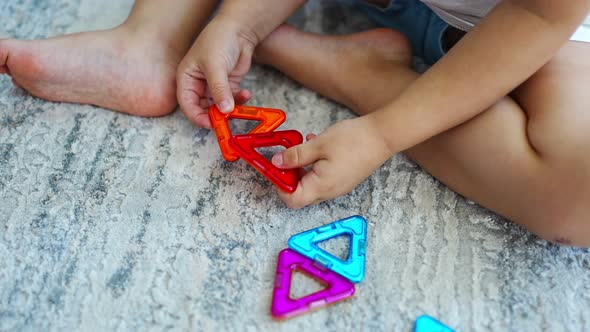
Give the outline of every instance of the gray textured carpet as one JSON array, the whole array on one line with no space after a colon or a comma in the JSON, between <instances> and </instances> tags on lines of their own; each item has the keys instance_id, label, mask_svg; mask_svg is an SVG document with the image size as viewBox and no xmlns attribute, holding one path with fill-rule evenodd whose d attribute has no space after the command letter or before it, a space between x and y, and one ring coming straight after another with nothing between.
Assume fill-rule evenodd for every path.
<instances>
[{"instance_id":1,"label":"gray textured carpet","mask_svg":"<svg viewBox=\"0 0 590 332\"><path fill-rule=\"evenodd\" d=\"M249 330L318 331L353 330L410 331L415 317L428 313L463 331L590 331L590 253L586 250L562 248L544 242L451 192L402 156L395 157L351 194L317 207L292 212L283 206L267 182L242 162L231 164L222 161L212 133L191 127L179 112L162 119L139 119L88 106L51 103L36 99L13 87L4 76L0 80L0 330ZM367 275L353 299L286 322L274 322L268 313L277 255L292 234L354 214L361 214L369 220ZM130 1L68 0L45 1L3 0L0 4L0 35L24 38L38 38L70 32L111 26L121 21L129 9ZM276 72L255 66L245 83L257 94L252 104L285 109L288 113L287 127L315 133L337 121L352 116L347 110L299 86ZM313 3L294 17L294 22L312 31L343 32L367 26L365 19L333 5Z\"/></svg>"}]
</instances>

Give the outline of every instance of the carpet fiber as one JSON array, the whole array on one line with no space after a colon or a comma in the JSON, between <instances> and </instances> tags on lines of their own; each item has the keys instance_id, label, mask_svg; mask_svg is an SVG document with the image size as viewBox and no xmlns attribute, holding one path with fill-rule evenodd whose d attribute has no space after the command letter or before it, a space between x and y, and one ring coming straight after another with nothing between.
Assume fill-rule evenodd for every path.
<instances>
[{"instance_id":1,"label":"carpet fiber","mask_svg":"<svg viewBox=\"0 0 590 332\"><path fill-rule=\"evenodd\" d=\"M403 156L395 156L351 194L316 207L295 211L285 208L267 181L242 162L232 164L222 161L213 133L191 127L180 112L160 119L142 119L87 106L46 102L32 97L11 85L9 78L0 77L0 330L224 330L336 331L341 330L410 331L415 317L428 313L460 331L590 331L590 251L553 246L450 191ZM369 223L366 276L353 299L286 322L273 322L269 312L277 255L286 245L290 235L355 214L365 215ZM46 1L6 0L0 2L0 36L31 39L112 26L124 19L131 5L131 1L67 0ZM336 122L353 116L348 110L296 84L275 71L255 66L244 84L256 93L251 104L284 109L289 115L284 128L316 133ZM293 23L309 31L339 33L371 27L364 16L330 2L312 2L292 18Z\"/></svg>"}]
</instances>

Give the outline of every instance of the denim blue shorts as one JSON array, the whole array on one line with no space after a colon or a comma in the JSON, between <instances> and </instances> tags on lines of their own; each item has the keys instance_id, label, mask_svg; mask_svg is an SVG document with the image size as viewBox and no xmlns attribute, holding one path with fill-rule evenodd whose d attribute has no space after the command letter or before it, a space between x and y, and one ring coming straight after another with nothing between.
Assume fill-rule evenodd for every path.
<instances>
[{"instance_id":1,"label":"denim blue shorts","mask_svg":"<svg viewBox=\"0 0 590 332\"><path fill-rule=\"evenodd\" d=\"M403 33L410 41L414 55L421 58L428 64L432 65L445 55L445 51L443 43L443 34L450 26L437 15L428 7L419 0L390 0L388 7L381 7L370 4L362 0L354 2L368 13L370 18L381 25Z\"/></svg>"}]
</instances>

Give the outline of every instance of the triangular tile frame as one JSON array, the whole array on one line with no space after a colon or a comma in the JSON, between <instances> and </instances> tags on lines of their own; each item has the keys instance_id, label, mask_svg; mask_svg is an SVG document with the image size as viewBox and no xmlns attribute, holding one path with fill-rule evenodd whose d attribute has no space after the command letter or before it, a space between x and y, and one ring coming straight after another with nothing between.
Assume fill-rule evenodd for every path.
<instances>
[{"instance_id":1,"label":"triangular tile frame","mask_svg":"<svg viewBox=\"0 0 590 332\"><path fill-rule=\"evenodd\" d=\"M223 113L215 105L210 108L208 113L211 124L218 141L221 152L225 160L232 162L239 160L238 154L232 148L230 142L232 135L229 124L229 120L234 118L238 119L260 121L257 127L251 130L249 134L272 132L282 124L286 120L286 116L283 110L239 105L236 105L233 111L227 114Z\"/></svg>"},{"instance_id":2,"label":"triangular tile frame","mask_svg":"<svg viewBox=\"0 0 590 332\"><path fill-rule=\"evenodd\" d=\"M271 310L272 316L278 319L285 319L302 314L313 309L317 308L346 299L354 295L355 289L354 284L341 276L317 264L308 258L301 255L290 249L285 249L280 252L277 265ZM327 285L327 288L315 293L310 294L298 299L294 299L290 298L291 280L294 271L300 271L318 280Z\"/></svg>"},{"instance_id":3,"label":"triangular tile frame","mask_svg":"<svg viewBox=\"0 0 590 332\"><path fill-rule=\"evenodd\" d=\"M319 263L355 283L362 281L365 274L365 257L367 234L367 224L365 219L360 216L354 216L292 236L289 240L289 247L301 254ZM341 235L350 235L349 257L346 261L342 260L317 246L318 243Z\"/></svg>"},{"instance_id":4,"label":"triangular tile frame","mask_svg":"<svg viewBox=\"0 0 590 332\"><path fill-rule=\"evenodd\" d=\"M297 187L300 175L300 169L280 169L276 167L256 150L255 148L275 146L282 146L288 148L303 143L303 137L298 131L292 130L286 131L279 131L267 133L256 134L236 135L231 138L230 143L234 151L249 164L257 170L279 188L283 191L291 193L295 191Z\"/></svg>"},{"instance_id":5,"label":"triangular tile frame","mask_svg":"<svg viewBox=\"0 0 590 332\"><path fill-rule=\"evenodd\" d=\"M426 315L422 315L416 319L414 330L414 332L454 332L454 330L446 326L437 320L431 317Z\"/></svg>"}]
</instances>

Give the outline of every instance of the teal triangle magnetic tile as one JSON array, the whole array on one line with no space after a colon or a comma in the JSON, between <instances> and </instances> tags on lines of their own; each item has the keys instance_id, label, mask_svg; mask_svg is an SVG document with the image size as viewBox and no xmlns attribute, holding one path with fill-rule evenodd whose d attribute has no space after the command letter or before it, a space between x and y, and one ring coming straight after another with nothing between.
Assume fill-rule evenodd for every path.
<instances>
[{"instance_id":1,"label":"teal triangle magnetic tile","mask_svg":"<svg viewBox=\"0 0 590 332\"><path fill-rule=\"evenodd\" d=\"M367 235L367 222L362 216L353 216L348 218L294 235L289 240L289 247L301 254L315 261L355 283L362 281L365 274L365 258ZM317 246L318 243L342 235L348 235L350 238L349 255L347 260L342 260Z\"/></svg>"},{"instance_id":2,"label":"teal triangle magnetic tile","mask_svg":"<svg viewBox=\"0 0 590 332\"><path fill-rule=\"evenodd\" d=\"M414 332L453 332L455 331L435 319L426 315L424 315L417 318L415 324Z\"/></svg>"}]
</instances>

